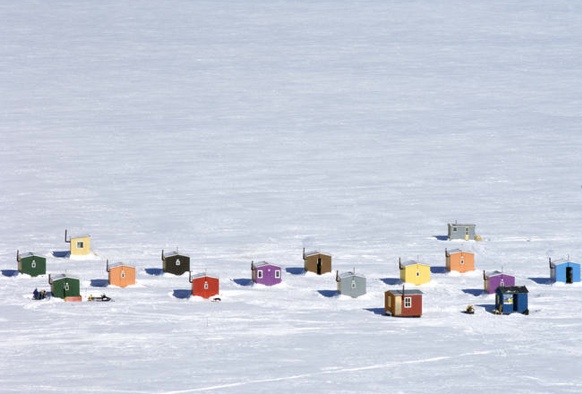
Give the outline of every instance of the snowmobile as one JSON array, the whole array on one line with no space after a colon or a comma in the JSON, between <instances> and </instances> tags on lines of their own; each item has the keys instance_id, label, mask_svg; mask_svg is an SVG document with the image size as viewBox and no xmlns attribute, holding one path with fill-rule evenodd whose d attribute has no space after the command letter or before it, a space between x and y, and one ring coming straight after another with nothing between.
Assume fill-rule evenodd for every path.
<instances>
[{"instance_id":1,"label":"snowmobile","mask_svg":"<svg viewBox=\"0 0 582 394\"><path fill-rule=\"evenodd\" d=\"M473 305L468 305L465 311L466 314L473 314L475 313L475 309L474 309Z\"/></svg>"},{"instance_id":2,"label":"snowmobile","mask_svg":"<svg viewBox=\"0 0 582 394\"><path fill-rule=\"evenodd\" d=\"M90 294L89 297L88 296L87 301L103 302L107 302L112 300L112 299L104 294L100 295L102 296L96 297Z\"/></svg>"}]
</instances>

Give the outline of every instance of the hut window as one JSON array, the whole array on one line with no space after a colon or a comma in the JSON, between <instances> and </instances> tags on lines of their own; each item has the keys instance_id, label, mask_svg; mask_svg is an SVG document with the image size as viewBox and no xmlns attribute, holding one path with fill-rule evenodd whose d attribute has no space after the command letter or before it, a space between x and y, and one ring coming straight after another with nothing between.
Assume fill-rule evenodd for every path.
<instances>
[{"instance_id":1,"label":"hut window","mask_svg":"<svg viewBox=\"0 0 582 394\"><path fill-rule=\"evenodd\" d=\"M84 245L83 241L79 241L76 243L76 247L79 249L81 249L85 246Z\"/></svg>"},{"instance_id":2,"label":"hut window","mask_svg":"<svg viewBox=\"0 0 582 394\"><path fill-rule=\"evenodd\" d=\"M69 288L69 283L67 282L65 282L64 286L64 290L67 291L69 291L70 287Z\"/></svg>"},{"instance_id":3,"label":"hut window","mask_svg":"<svg viewBox=\"0 0 582 394\"><path fill-rule=\"evenodd\" d=\"M460 260L460 264L464 264L464 260L462 257Z\"/></svg>"},{"instance_id":4,"label":"hut window","mask_svg":"<svg viewBox=\"0 0 582 394\"><path fill-rule=\"evenodd\" d=\"M281 278L281 271L279 270L275 270L275 278Z\"/></svg>"},{"instance_id":5,"label":"hut window","mask_svg":"<svg viewBox=\"0 0 582 394\"><path fill-rule=\"evenodd\" d=\"M31 264L31 268L36 268L36 261L34 260L32 260Z\"/></svg>"},{"instance_id":6,"label":"hut window","mask_svg":"<svg viewBox=\"0 0 582 394\"><path fill-rule=\"evenodd\" d=\"M469 229L467 226L465 229L465 233L468 234L469 234Z\"/></svg>"},{"instance_id":7,"label":"hut window","mask_svg":"<svg viewBox=\"0 0 582 394\"><path fill-rule=\"evenodd\" d=\"M122 277L120 278L125 278L125 272L126 271L122 270L120 276Z\"/></svg>"},{"instance_id":8,"label":"hut window","mask_svg":"<svg viewBox=\"0 0 582 394\"><path fill-rule=\"evenodd\" d=\"M417 277L420 276L420 271L417 271L416 274Z\"/></svg>"},{"instance_id":9,"label":"hut window","mask_svg":"<svg viewBox=\"0 0 582 394\"><path fill-rule=\"evenodd\" d=\"M412 298L410 297L405 297L404 300L404 307L407 308L411 308L412 304Z\"/></svg>"},{"instance_id":10,"label":"hut window","mask_svg":"<svg viewBox=\"0 0 582 394\"><path fill-rule=\"evenodd\" d=\"M453 231L456 232L457 232L457 227L453 227Z\"/></svg>"},{"instance_id":11,"label":"hut window","mask_svg":"<svg viewBox=\"0 0 582 394\"><path fill-rule=\"evenodd\" d=\"M259 278L263 278L263 272L262 270L258 270L257 273L257 277Z\"/></svg>"},{"instance_id":12,"label":"hut window","mask_svg":"<svg viewBox=\"0 0 582 394\"><path fill-rule=\"evenodd\" d=\"M354 280L352 280L351 284L351 288L354 289L356 289L356 281Z\"/></svg>"},{"instance_id":13,"label":"hut window","mask_svg":"<svg viewBox=\"0 0 582 394\"><path fill-rule=\"evenodd\" d=\"M180 266L181 263L179 259L177 259L175 263L176 266Z\"/></svg>"},{"instance_id":14,"label":"hut window","mask_svg":"<svg viewBox=\"0 0 582 394\"><path fill-rule=\"evenodd\" d=\"M207 290L208 290L209 286L207 281L205 281L204 284L204 289Z\"/></svg>"},{"instance_id":15,"label":"hut window","mask_svg":"<svg viewBox=\"0 0 582 394\"><path fill-rule=\"evenodd\" d=\"M391 307L392 303L392 301L391 303L392 299L393 298L389 297L387 299L387 306L390 307Z\"/></svg>"},{"instance_id":16,"label":"hut window","mask_svg":"<svg viewBox=\"0 0 582 394\"><path fill-rule=\"evenodd\" d=\"M500 282L499 286L501 287L505 287L505 284L503 278Z\"/></svg>"}]
</instances>

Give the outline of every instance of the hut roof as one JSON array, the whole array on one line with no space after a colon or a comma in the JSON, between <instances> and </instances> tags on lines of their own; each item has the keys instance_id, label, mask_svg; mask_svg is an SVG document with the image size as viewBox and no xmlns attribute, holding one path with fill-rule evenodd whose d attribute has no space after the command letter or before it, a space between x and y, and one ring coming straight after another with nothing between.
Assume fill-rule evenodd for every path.
<instances>
[{"instance_id":1,"label":"hut roof","mask_svg":"<svg viewBox=\"0 0 582 394\"><path fill-rule=\"evenodd\" d=\"M446 252L450 255L453 254L462 253L473 254L473 252L468 251L457 248L456 249L452 249L452 250Z\"/></svg>"},{"instance_id":2,"label":"hut roof","mask_svg":"<svg viewBox=\"0 0 582 394\"><path fill-rule=\"evenodd\" d=\"M498 287L497 290L504 294L515 294L528 293L528 289L524 286L510 286L506 287Z\"/></svg>"},{"instance_id":3,"label":"hut roof","mask_svg":"<svg viewBox=\"0 0 582 394\"><path fill-rule=\"evenodd\" d=\"M197 279L207 277L211 278L218 279L218 277L211 275L210 275L206 273L197 273L199 274L192 275L191 278L193 279Z\"/></svg>"},{"instance_id":4,"label":"hut roof","mask_svg":"<svg viewBox=\"0 0 582 394\"><path fill-rule=\"evenodd\" d=\"M310 252L305 252L305 257L307 257L315 255L323 255L331 257L331 255L329 254L318 251L308 251Z\"/></svg>"},{"instance_id":5,"label":"hut roof","mask_svg":"<svg viewBox=\"0 0 582 394\"><path fill-rule=\"evenodd\" d=\"M389 290L386 292L390 292L396 295L419 295L423 294L422 291L416 289L412 289L410 290Z\"/></svg>"},{"instance_id":6,"label":"hut roof","mask_svg":"<svg viewBox=\"0 0 582 394\"><path fill-rule=\"evenodd\" d=\"M341 279L353 277L358 277L364 279L366 278L363 274L355 273L351 271L347 271L349 272L345 272L339 275L340 280Z\"/></svg>"},{"instance_id":7,"label":"hut roof","mask_svg":"<svg viewBox=\"0 0 582 394\"><path fill-rule=\"evenodd\" d=\"M261 262L253 263L253 264L255 268L265 267L267 266L271 266L277 268L281 268L280 266L264 261L259 261Z\"/></svg>"},{"instance_id":8,"label":"hut roof","mask_svg":"<svg viewBox=\"0 0 582 394\"><path fill-rule=\"evenodd\" d=\"M409 260L402 263L402 266L406 267L416 265L421 265L425 266L430 267L430 265L425 263L421 263L413 260Z\"/></svg>"},{"instance_id":9,"label":"hut roof","mask_svg":"<svg viewBox=\"0 0 582 394\"><path fill-rule=\"evenodd\" d=\"M19 258L35 257L44 257L39 254L31 252L26 252L24 253L19 253Z\"/></svg>"},{"instance_id":10,"label":"hut roof","mask_svg":"<svg viewBox=\"0 0 582 394\"><path fill-rule=\"evenodd\" d=\"M121 262L117 262L115 263L109 264L109 268L124 267L135 268L135 266L131 265Z\"/></svg>"},{"instance_id":11,"label":"hut roof","mask_svg":"<svg viewBox=\"0 0 582 394\"><path fill-rule=\"evenodd\" d=\"M51 275L50 277L52 281L64 279L67 279L65 278L80 280L80 278L66 274L54 274L56 275Z\"/></svg>"},{"instance_id":12,"label":"hut roof","mask_svg":"<svg viewBox=\"0 0 582 394\"><path fill-rule=\"evenodd\" d=\"M176 251L171 251L173 252L165 253L164 252L164 257L169 257L178 256L189 257L189 256L183 253Z\"/></svg>"}]
</instances>

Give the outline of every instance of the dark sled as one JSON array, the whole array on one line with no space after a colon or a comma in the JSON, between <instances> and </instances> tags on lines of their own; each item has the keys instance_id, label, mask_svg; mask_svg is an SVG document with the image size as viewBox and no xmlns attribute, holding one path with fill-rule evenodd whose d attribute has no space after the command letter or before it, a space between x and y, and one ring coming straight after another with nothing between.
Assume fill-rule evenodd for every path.
<instances>
[{"instance_id":1,"label":"dark sled","mask_svg":"<svg viewBox=\"0 0 582 394\"><path fill-rule=\"evenodd\" d=\"M104 294L101 294L103 295L97 297L90 295L87 299L87 301L102 302L107 302L112 301L112 299Z\"/></svg>"}]
</instances>

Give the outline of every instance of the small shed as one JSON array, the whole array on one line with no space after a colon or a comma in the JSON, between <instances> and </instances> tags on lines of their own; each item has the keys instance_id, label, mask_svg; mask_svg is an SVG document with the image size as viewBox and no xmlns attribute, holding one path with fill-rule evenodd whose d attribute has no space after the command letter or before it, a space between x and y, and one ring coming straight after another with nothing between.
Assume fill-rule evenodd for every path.
<instances>
[{"instance_id":1,"label":"small shed","mask_svg":"<svg viewBox=\"0 0 582 394\"><path fill-rule=\"evenodd\" d=\"M219 279L216 277L208 275L205 273L200 273L193 276L190 271L189 280L192 285L192 290L191 294L194 296L199 296L203 298L209 298L219 294Z\"/></svg>"},{"instance_id":2,"label":"small shed","mask_svg":"<svg viewBox=\"0 0 582 394\"><path fill-rule=\"evenodd\" d=\"M48 282L51 286L51 290L52 296L64 299L70 297L80 297L80 279L66 274L61 274L53 275L49 274Z\"/></svg>"},{"instance_id":3,"label":"small shed","mask_svg":"<svg viewBox=\"0 0 582 394\"><path fill-rule=\"evenodd\" d=\"M493 294L498 287L511 287L515 285L515 277L496 270L495 271L487 272L483 269L484 288L484 292L488 294Z\"/></svg>"},{"instance_id":4,"label":"small shed","mask_svg":"<svg viewBox=\"0 0 582 394\"><path fill-rule=\"evenodd\" d=\"M185 273L190 271L190 258L188 255L182 254L177 251L172 252L168 254L165 254L163 249L161 257L163 264L163 272L170 273L176 275L181 275Z\"/></svg>"},{"instance_id":5,"label":"small shed","mask_svg":"<svg viewBox=\"0 0 582 394\"><path fill-rule=\"evenodd\" d=\"M257 263L251 262L251 269L252 279L254 283L261 284L268 286L275 285L281 283L282 279L282 271L281 267L264 261L262 261Z\"/></svg>"},{"instance_id":6,"label":"small shed","mask_svg":"<svg viewBox=\"0 0 582 394\"><path fill-rule=\"evenodd\" d=\"M549 261L551 282L561 282L569 284L581 281L581 277L580 264L572 262L568 260L563 259L552 261L550 257Z\"/></svg>"},{"instance_id":7,"label":"small shed","mask_svg":"<svg viewBox=\"0 0 582 394\"><path fill-rule=\"evenodd\" d=\"M315 273L319 275L326 273L330 273L332 270L332 259L331 255L315 251L310 252L306 253L304 247L303 252L304 267L305 271Z\"/></svg>"},{"instance_id":8,"label":"small shed","mask_svg":"<svg viewBox=\"0 0 582 394\"><path fill-rule=\"evenodd\" d=\"M449 251L445 248L446 268L448 272L455 271L463 273L475 270L475 257L474 253L461 250L462 249L456 249Z\"/></svg>"},{"instance_id":9,"label":"small shed","mask_svg":"<svg viewBox=\"0 0 582 394\"><path fill-rule=\"evenodd\" d=\"M456 239L461 240L475 240L477 236L476 233L476 224L460 224L456 223L448 223L448 240L454 240Z\"/></svg>"},{"instance_id":10,"label":"small shed","mask_svg":"<svg viewBox=\"0 0 582 394\"><path fill-rule=\"evenodd\" d=\"M20 273L27 274L33 277L46 274L46 258L31 252L20 254L17 249L17 254L16 258L18 263L18 270Z\"/></svg>"},{"instance_id":11,"label":"small shed","mask_svg":"<svg viewBox=\"0 0 582 394\"><path fill-rule=\"evenodd\" d=\"M121 262L110 264L107 259L106 265L106 269L108 273L108 280L110 285L121 287L125 287L136 284L136 271L135 267L125 264Z\"/></svg>"},{"instance_id":12,"label":"small shed","mask_svg":"<svg viewBox=\"0 0 582 394\"><path fill-rule=\"evenodd\" d=\"M495 313L500 314L509 314L515 312L525 314L529 314L528 305L528 289L524 286L515 286L501 287L501 286L496 289Z\"/></svg>"},{"instance_id":13,"label":"small shed","mask_svg":"<svg viewBox=\"0 0 582 394\"><path fill-rule=\"evenodd\" d=\"M65 229L65 242L70 244L70 256L78 256L89 255L91 252L91 239L90 235L82 235L70 236Z\"/></svg>"},{"instance_id":14,"label":"small shed","mask_svg":"<svg viewBox=\"0 0 582 394\"><path fill-rule=\"evenodd\" d=\"M431 276L430 266L413 260L410 260L403 263L399 257L400 280L403 282L410 283L415 285L419 285L430 282Z\"/></svg>"},{"instance_id":15,"label":"small shed","mask_svg":"<svg viewBox=\"0 0 582 394\"><path fill-rule=\"evenodd\" d=\"M422 314L422 297L423 293L419 290L405 290L404 288L401 290L390 290L385 292L385 314L390 316L405 317L420 317Z\"/></svg>"},{"instance_id":16,"label":"small shed","mask_svg":"<svg viewBox=\"0 0 582 394\"><path fill-rule=\"evenodd\" d=\"M351 297L356 298L362 295L366 294L366 278L363 274L355 273L355 269L354 271L345 272L340 275L338 270L336 273L337 290L339 294L346 295Z\"/></svg>"}]
</instances>

